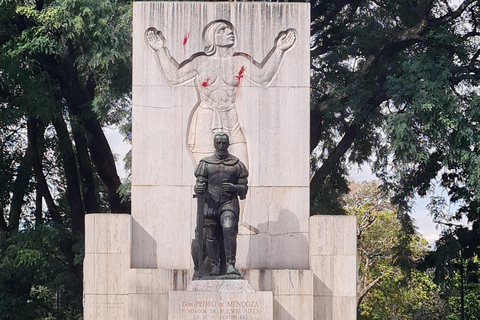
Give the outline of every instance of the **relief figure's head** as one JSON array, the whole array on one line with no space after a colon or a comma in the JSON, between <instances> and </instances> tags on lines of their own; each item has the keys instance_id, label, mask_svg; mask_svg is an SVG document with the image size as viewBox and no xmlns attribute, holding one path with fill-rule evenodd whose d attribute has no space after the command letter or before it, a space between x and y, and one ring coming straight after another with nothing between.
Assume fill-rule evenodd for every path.
<instances>
[{"instance_id":1,"label":"relief figure's head","mask_svg":"<svg viewBox=\"0 0 480 320\"><path fill-rule=\"evenodd\" d=\"M233 24L228 21L224 20L216 20L211 22L204 28L203 35L203 39L205 42L205 50L204 50L207 55L213 55L216 51L218 47L225 47L229 48L235 46L235 30Z\"/></svg>"},{"instance_id":2,"label":"relief figure's head","mask_svg":"<svg viewBox=\"0 0 480 320\"><path fill-rule=\"evenodd\" d=\"M221 132L219 133L215 133L214 138L214 146L216 155L221 158L224 158L228 156L228 148L230 144L228 135L225 133Z\"/></svg>"}]
</instances>

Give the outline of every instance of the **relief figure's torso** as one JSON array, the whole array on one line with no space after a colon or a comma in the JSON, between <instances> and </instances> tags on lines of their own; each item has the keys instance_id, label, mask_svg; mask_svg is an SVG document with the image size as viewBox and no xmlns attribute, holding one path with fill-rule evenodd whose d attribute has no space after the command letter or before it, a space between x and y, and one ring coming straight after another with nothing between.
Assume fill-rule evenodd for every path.
<instances>
[{"instance_id":1,"label":"relief figure's torso","mask_svg":"<svg viewBox=\"0 0 480 320\"><path fill-rule=\"evenodd\" d=\"M199 94L200 103L206 106L220 110L224 109L234 104L237 94L238 88L241 82L246 67L245 65L246 59L239 59L239 57L206 57L204 56L201 63L196 67L197 75L195 78L195 85Z\"/></svg>"}]
</instances>

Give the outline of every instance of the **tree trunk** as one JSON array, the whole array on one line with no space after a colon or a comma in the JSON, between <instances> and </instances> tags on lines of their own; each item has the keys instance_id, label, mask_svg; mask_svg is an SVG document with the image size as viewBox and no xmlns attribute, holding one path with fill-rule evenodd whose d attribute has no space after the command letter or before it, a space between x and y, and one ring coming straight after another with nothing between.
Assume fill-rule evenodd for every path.
<instances>
[{"instance_id":1,"label":"tree trunk","mask_svg":"<svg viewBox=\"0 0 480 320\"><path fill-rule=\"evenodd\" d=\"M43 203L41 194L38 192L36 192L36 199L35 201L36 205L34 215L35 213L35 225L38 226L42 224L43 224L43 211L42 213L43 207Z\"/></svg>"},{"instance_id":2,"label":"tree trunk","mask_svg":"<svg viewBox=\"0 0 480 320\"><path fill-rule=\"evenodd\" d=\"M31 153L28 149L17 171L17 176L14 184L12 190L12 200L10 208L9 222L10 230L18 230L20 217L21 213L21 209L24 203L25 203L24 198L25 193L28 187L32 171L31 159Z\"/></svg>"},{"instance_id":3,"label":"tree trunk","mask_svg":"<svg viewBox=\"0 0 480 320\"><path fill-rule=\"evenodd\" d=\"M6 221L3 215L3 213L0 218L0 239L7 237L9 230L8 226L7 225Z\"/></svg>"},{"instance_id":4,"label":"tree trunk","mask_svg":"<svg viewBox=\"0 0 480 320\"><path fill-rule=\"evenodd\" d=\"M92 165L88 151L88 148L84 128L79 124L79 120L75 117L71 115L70 120L72 128L72 132L75 143L75 147L77 156L79 170L82 181L83 198L85 211L88 213L92 213L99 212L99 207L96 195L95 183Z\"/></svg>"},{"instance_id":5,"label":"tree trunk","mask_svg":"<svg viewBox=\"0 0 480 320\"><path fill-rule=\"evenodd\" d=\"M97 119L93 117L89 117L88 119L85 119L85 126L88 131L87 138L89 149L94 163L98 171L100 177L104 183L108 190L111 207L111 212L122 213L131 213L130 203L126 202L122 203L118 190L121 184L120 179L116 171L115 163L112 152L100 124Z\"/></svg>"},{"instance_id":6,"label":"tree trunk","mask_svg":"<svg viewBox=\"0 0 480 320\"><path fill-rule=\"evenodd\" d=\"M27 122L28 149L31 154L32 165L35 175L37 187L37 191L43 196L47 205L48 210L49 214L54 222L61 224L63 224L63 221L57 207L49 190L45 177L43 173L43 169L39 152L38 139L40 135L43 135L43 130L39 130L37 117L29 117Z\"/></svg>"},{"instance_id":7,"label":"tree trunk","mask_svg":"<svg viewBox=\"0 0 480 320\"><path fill-rule=\"evenodd\" d=\"M83 125L87 131L87 143L92 160L96 167L100 177L107 188L112 212L127 213L131 213L130 203L122 203L119 195L117 191L121 183L116 170L115 163L110 147L95 113L92 109L91 103L94 98L95 82L89 77L84 85L79 79L79 75L74 62L69 55L65 55L59 61L55 60L48 56L37 57L44 68L52 77L59 80L60 85L63 96L66 98L69 110L79 121L79 125ZM72 48L70 43L66 43L69 51L74 52L74 48Z\"/></svg>"},{"instance_id":8,"label":"tree trunk","mask_svg":"<svg viewBox=\"0 0 480 320\"><path fill-rule=\"evenodd\" d=\"M84 216L85 212L83 207L83 203L80 190L80 184L75 157L71 140L65 123L63 117L59 116L54 116L52 120L56 131L59 143L60 155L61 155L64 168L65 176L67 182L66 197L69 205L72 224L72 229L79 232L84 233Z\"/></svg>"},{"instance_id":9,"label":"tree trunk","mask_svg":"<svg viewBox=\"0 0 480 320\"><path fill-rule=\"evenodd\" d=\"M465 310L464 291L464 267L464 262L462 258L461 257L460 272L460 289L461 307L460 305L461 311L461 320L465 320Z\"/></svg>"}]
</instances>

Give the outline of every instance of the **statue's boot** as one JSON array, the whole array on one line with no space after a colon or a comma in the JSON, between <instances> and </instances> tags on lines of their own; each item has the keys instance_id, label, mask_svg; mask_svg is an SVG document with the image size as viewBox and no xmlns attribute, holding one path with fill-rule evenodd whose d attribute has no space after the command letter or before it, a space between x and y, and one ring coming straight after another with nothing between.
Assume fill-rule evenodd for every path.
<instances>
[{"instance_id":1,"label":"statue's boot","mask_svg":"<svg viewBox=\"0 0 480 320\"><path fill-rule=\"evenodd\" d=\"M207 242L206 244L208 257L209 257L212 267L210 274L211 276L215 276L220 274L220 250L218 242L216 239L208 239L207 237Z\"/></svg>"},{"instance_id":2,"label":"statue's boot","mask_svg":"<svg viewBox=\"0 0 480 320\"><path fill-rule=\"evenodd\" d=\"M240 273L238 271L235 266L236 260L236 235L234 230L225 230L230 228L224 228L224 244L226 264L226 275L232 275L240 277Z\"/></svg>"}]
</instances>

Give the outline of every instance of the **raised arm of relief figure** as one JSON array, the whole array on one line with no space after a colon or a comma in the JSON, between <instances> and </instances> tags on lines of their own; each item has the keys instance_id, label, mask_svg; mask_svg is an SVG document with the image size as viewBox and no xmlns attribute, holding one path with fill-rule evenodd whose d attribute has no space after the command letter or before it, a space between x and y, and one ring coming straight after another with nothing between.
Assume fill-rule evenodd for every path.
<instances>
[{"instance_id":1,"label":"raised arm of relief figure","mask_svg":"<svg viewBox=\"0 0 480 320\"><path fill-rule=\"evenodd\" d=\"M261 85L268 85L271 81L277 72L284 55L286 51L290 49L294 44L297 37L297 33L295 29L287 29L287 30L280 32L276 39L275 38L274 46L270 52L266 56L260 64L251 58L252 62L251 69L246 68L245 73L246 76L255 82Z\"/></svg>"},{"instance_id":2,"label":"raised arm of relief figure","mask_svg":"<svg viewBox=\"0 0 480 320\"><path fill-rule=\"evenodd\" d=\"M194 78L197 74L197 72L192 59L185 61L180 64L173 58L165 45L165 39L161 32L152 27L145 30L145 39L147 43L154 52L158 62L162 69L164 74L171 85L182 84Z\"/></svg>"}]
</instances>

